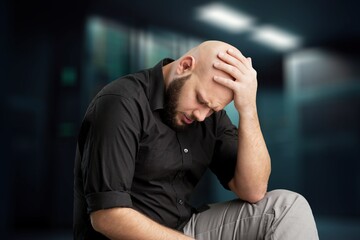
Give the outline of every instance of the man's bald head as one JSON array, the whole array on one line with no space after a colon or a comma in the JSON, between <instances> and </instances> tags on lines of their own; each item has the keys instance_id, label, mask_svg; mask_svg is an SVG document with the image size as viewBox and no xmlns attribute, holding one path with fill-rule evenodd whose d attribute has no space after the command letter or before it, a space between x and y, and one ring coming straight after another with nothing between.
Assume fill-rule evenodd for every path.
<instances>
[{"instance_id":1,"label":"man's bald head","mask_svg":"<svg viewBox=\"0 0 360 240\"><path fill-rule=\"evenodd\" d=\"M203 56L204 54L207 55L207 54L216 55L220 51L225 51L232 48L232 49L236 49L236 48L229 44L221 41L214 40L210 40L202 43L188 51L185 55Z\"/></svg>"},{"instance_id":2,"label":"man's bald head","mask_svg":"<svg viewBox=\"0 0 360 240\"><path fill-rule=\"evenodd\" d=\"M195 74L202 80L210 80L204 76L209 76L210 73L212 76L216 75L230 78L232 77L225 73L214 68L214 63L219 60L218 56L219 52L225 52L230 49L238 50L235 47L227 43L219 41L212 40L210 41L206 41L197 46L190 50L182 56L192 56L195 60L193 72Z\"/></svg>"}]
</instances>

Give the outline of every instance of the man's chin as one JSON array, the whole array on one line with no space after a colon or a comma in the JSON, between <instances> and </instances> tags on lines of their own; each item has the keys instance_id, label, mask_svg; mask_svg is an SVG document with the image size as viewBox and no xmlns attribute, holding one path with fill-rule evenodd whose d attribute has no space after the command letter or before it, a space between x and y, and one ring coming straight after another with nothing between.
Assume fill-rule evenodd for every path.
<instances>
[{"instance_id":1,"label":"man's chin","mask_svg":"<svg viewBox=\"0 0 360 240\"><path fill-rule=\"evenodd\" d=\"M167 111L166 113L165 111L164 118L165 122L169 127L175 131L183 131L189 128L194 123L189 124L184 122L177 116L169 111Z\"/></svg>"},{"instance_id":2,"label":"man's chin","mask_svg":"<svg viewBox=\"0 0 360 240\"><path fill-rule=\"evenodd\" d=\"M189 128L192 124L187 124L180 122L182 123L179 123L175 121L173 121L171 125L171 128L175 130L176 131L184 131Z\"/></svg>"},{"instance_id":3,"label":"man's chin","mask_svg":"<svg viewBox=\"0 0 360 240\"><path fill-rule=\"evenodd\" d=\"M172 129L179 132L184 131L187 129L188 129L189 126L188 125L184 125L174 124L170 127L172 127Z\"/></svg>"}]
</instances>

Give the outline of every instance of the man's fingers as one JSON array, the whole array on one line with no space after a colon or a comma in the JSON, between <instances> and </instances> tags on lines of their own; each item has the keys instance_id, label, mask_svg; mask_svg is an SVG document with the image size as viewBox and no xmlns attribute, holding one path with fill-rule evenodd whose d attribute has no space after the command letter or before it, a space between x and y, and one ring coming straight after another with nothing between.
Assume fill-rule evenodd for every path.
<instances>
[{"instance_id":1,"label":"man's fingers","mask_svg":"<svg viewBox=\"0 0 360 240\"><path fill-rule=\"evenodd\" d=\"M218 61L214 63L214 67L217 69L222 71L228 74L234 78L235 79L237 79L242 72L247 70L243 67L239 69L239 67L234 66L227 63L221 62L222 61Z\"/></svg>"},{"instance_id":2,"label":"man's fingers","mask_svg":"<svg viewBox=\"0 0 360 240\"><path fill-rule=\"evenodd\" d=\"M236 82L233 80L226 78L218 76L214 76L213 79L216 82L234 91L236 87Z\"/></svg>"},{"instance_id":3,"label":"man's fingers","mask_svg":"<svg viewBox=\"0 0 360 240\"><path fill-rule=\"evenodd\" d=\"M232 74L236 74L236 71L240 71L241 73L245 74L250 70L252 69L252 64L250 58L245 58L240 52L236 53L237 52L228 50L227 52L222 52L218 53L218 57L221 61L217 62L221 64L214 65L216 66L215 67L228 73L234 76L235 77L237 77ZM229 54L229 51L230 51L232 55Z\"/></svg>"},{"instance_id":4,"label":"man's fingers","mask_svg":"<svg viewBox=\"0 0 360 240\"><path fill-rule=\"evenodd\" d=\"M252 59L249 57L247 57L247 59L251 67L252 67Z\"/></svg>"},{"instance_id":5,"label":"man's fingers","mask_svg":"<svg viewBox=\"0 0 360 240\"><path fill-rule=\"evenodd\" d=\"M250 60L249 62L249 58L245 57L239 50L230 49L229 48L226 52L228 56L230 56L238 60L239 61L248 68L252 68L252 65Z\"/></svg>"}]
</instances>

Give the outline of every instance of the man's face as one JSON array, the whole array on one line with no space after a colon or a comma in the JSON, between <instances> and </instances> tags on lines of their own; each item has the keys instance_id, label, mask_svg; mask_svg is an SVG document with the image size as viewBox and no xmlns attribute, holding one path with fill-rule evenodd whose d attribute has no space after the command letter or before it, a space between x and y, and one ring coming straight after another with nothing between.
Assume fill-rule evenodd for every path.
<instances>
[{"instance_id":1,"label":"man's face","mask_svg":"<svg viewBox=\"0 0 360 240\"><path fill-rule=\"evenodd\" d=\"M183 130L194 122L197 121L204 121L206 117L209 117L213 112L222 110L233 98L232 91L216 83L210 78L203 77L202 81L194 74L175 79L170 83L166 91L165 98L165 114L167 123L173 128L177 130Z\"/></svg>"}]
</instances>

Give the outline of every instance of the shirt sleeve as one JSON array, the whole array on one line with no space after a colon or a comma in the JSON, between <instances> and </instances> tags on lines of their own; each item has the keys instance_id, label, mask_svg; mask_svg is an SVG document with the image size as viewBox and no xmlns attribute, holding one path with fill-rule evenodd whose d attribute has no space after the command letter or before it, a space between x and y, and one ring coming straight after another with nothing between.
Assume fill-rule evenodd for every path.
<instances>
[{"instance_id":1,"label":"shirt sleeve","mask_svg":"<svg viewBox=\"0 0 360 240\"><path fill-rule=\"evenodd\" d=\"M224 188L229 189L228 184L233 177L236 165L237 158L238 138L238 133L237 129L231 122L225 111L224 110L217 113L216 124L216 141L215 145L213 158L211 163L210 168L217 177Z\"/></svg>"},{"instance_id":2,"label":"shirt sleeve","mask_svg":"<svg viewBox=\"0 0 360 240\"><path fill-rule=\"evenodd\" d=\"M89 212L104 209L116 207L132 207L132 201L129 193L131 188L134 173L136 156L141 132L141 128L139 104L133 99L129 99L115 95L104 95L96 99L91 109L86 116L85 121L88 121L89 128L83 152L81 165L84 185L84 190Z\"/></svg>"}]
</instances>

